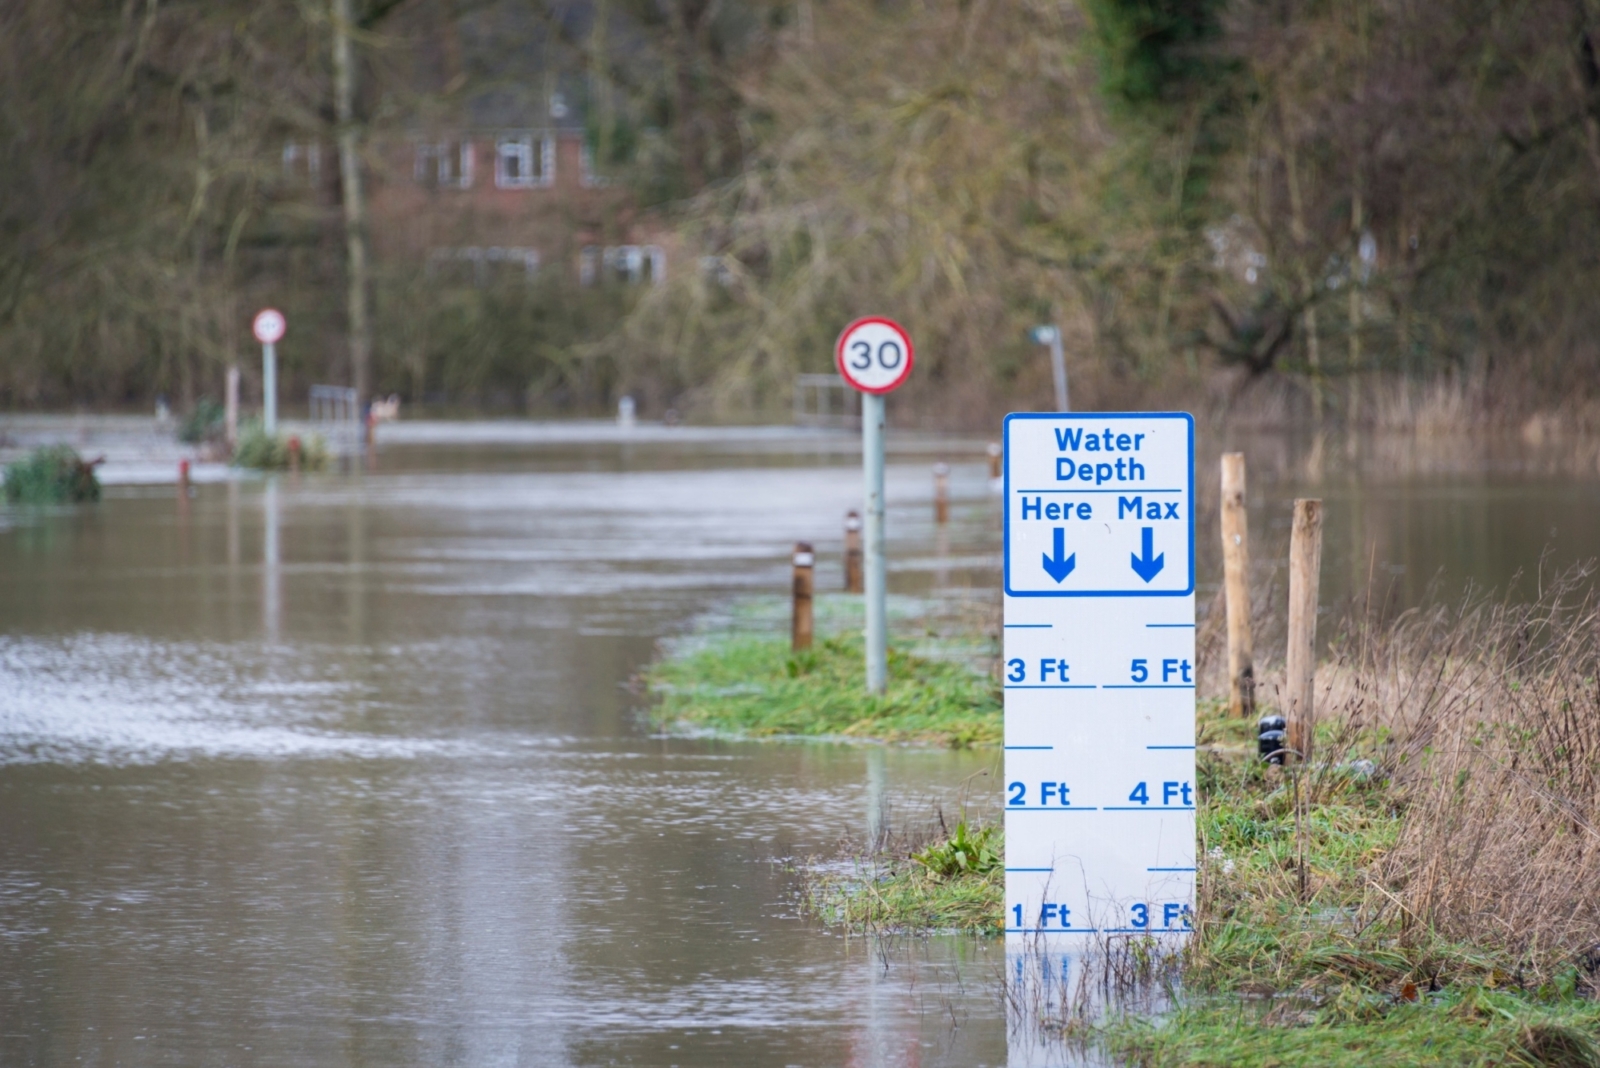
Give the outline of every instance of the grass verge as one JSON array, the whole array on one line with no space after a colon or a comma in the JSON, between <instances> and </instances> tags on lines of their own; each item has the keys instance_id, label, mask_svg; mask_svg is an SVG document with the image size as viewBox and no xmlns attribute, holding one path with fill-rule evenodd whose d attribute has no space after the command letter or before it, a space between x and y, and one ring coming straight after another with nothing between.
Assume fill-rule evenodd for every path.
<instances>
[{"instance_id":1,"label":"grass verge","mask_svg":"<svg viewBox=\"0 0 1600 1068\"><path fill-rule=\"evenodd\" d=\"M1000 745L1002 737L1002 709L998 683L962 664L924 658L892 645L889 652L889 688L881 697L866 693L861 640L837 636L818 642L812 650L793 654L786 639L729 635L717 637L700 647L658 662L646 672L644 682L659 698L652 715L663 726L717 731L752 737L838 737L963 748Z\"/></svg>"},{"instance_id":2,"label":"grass verge","mask_svg":"<svg viewBox=\"0 0 1600 1068\"><path fill-rule=\"evenodd\" d=\"M1244 755L1244 746L1229 745L1248 727L1220 716L1215 704L1202 707L1200 738L1221 744L1200 755L1200 885L1195 938L1180 960L1181 1006L1164 1017L1112 1016L1088 1027L1096 1041L1131 1064L1145 1066L1482 1065L1600 1066L1600 1006L1594 999L1593 972L1579 953L1561 967L1533 969L1525 959L1488 946L1454 940L1400 906L1389 863L1406 829L1408 790L1359 753L1380 754L1387 738L1380 732L1341 740L1333 723L1319 740L1347 757L1301 782Z\"/></svg>"},{"instance_id":3,"label":"grass verge","mask_svg":"<svg viewBox=\"0 0 1600 1068\"><path fill-rule=\"evenodd\" d=\"M288 470L291 465L291 436L280 434L268 434L260 421L254 420L242 425L232 461L234 467L261 470ZM308 471L323 471L330 461L326 442L317 434L301 441L301 466Z\"/></svg>"},{"instance_id":4,"label":"grass verge","mask_svg":"<svg viewBox=\"0 0 1600 1068\"><path fill-rule=\"evenodd\" d=\"M881 849L875 858L857 858L831 867L814 865L808 870L804 896L807 907L826 921L858 932L927 934L941 931L991 936L1000 934L1004 885L1002 832L996 827L970 827L965 822L914 852L905 846Z\"/></svg>"},{"instance_id":5,"label":"grass verge","mask_svg":"<svg viewBox=\"0 0 1600 1068\"><path fill-rule=\"evenodd\" d=\"M100 498L101 488L94 470L95 463L85 462L73 448L65 444L37 448L26 458L7 465L4 474L5 499L10 503L47 504L95 501Z\"/></svg>"}]
</instances>

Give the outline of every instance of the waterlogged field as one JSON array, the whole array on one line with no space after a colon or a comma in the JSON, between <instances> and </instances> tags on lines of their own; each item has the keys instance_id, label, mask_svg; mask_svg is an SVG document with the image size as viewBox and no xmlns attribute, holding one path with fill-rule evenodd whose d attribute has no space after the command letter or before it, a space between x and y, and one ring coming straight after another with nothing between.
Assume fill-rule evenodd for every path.
<instances>
[{"instance_id":1,"label":"waterlogged field","mask_svg":"<svg viewBox=\"0 0 1600 1068\"><path fill-rule=\"evenodd\" d=\"M100 504L0 512L0 1063L702 1065L1018 1065L1594 1064L1595 980L1596 623L1583 591L1550 579L1600 539L1592 476L1461 449L1427 470L1416 448L1362 457L1271 441L1250 452L1261 611L1281 599L1276 555L1292 495L1319 493L1328 512L1318 759L1298 780L1250 762L1250 729L1202 701L1201 897L1190 951L1176 962L1133 944L1032 998L992 931L999 921L998 703L993 682L997 522L976 443L933 442L891 463L889 521L898 690L874 704L857 687L859 615L838 589L842 514L860 503L860 475L849 442L810 435L579 429L408 426L366 471L200 484L191 498L106 468ZM818 546L818 646L807 655L786 649L789 551L802 538ZM1214 545L1200 539L1200 692L1218 693ZM954 462L952 525L933 527L929 465L941 455ZM1265 613L1257 630L1262 694L1271 703L1281 628ZM1508 606L1454 595L1467 578L1502 586L1521 568L1531 576ZM1215 506L1202 445L1201 533Z\"/></svg>"}]
</instances>

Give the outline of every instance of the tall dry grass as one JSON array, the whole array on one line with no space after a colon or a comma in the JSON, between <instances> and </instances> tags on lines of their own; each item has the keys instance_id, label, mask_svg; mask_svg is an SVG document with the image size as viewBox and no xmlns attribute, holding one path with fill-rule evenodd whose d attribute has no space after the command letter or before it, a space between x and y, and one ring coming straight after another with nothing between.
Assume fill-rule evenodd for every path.
<instances>
[{"instance_id":1,"label":"tall dry grass","mask_svg":"<svg viewBox=\"0 0 1600 1068\"><path fill-rule=\"evenodd\" d=\"M1357 619L1338 636L1317 677L1320 757L1303 779L1311 805L1341 789L1355 758L1374 759L1400 817L1399 836L1390 850L1365 864L1369 891L1355 921L1359 928L1393 927L1402 943L1416 949L1441 941L1469 946L1526 983L1576 963L1593 975L1600 965L1600 692L1600 604L1591 569L1582 567L1536 584L1531 600L1468 594L1458 602L1407 612L1387 623ZM1281 668L1264 672L1263 695L1269 705L1281 681Z\"/></svg>"}]
</instances>

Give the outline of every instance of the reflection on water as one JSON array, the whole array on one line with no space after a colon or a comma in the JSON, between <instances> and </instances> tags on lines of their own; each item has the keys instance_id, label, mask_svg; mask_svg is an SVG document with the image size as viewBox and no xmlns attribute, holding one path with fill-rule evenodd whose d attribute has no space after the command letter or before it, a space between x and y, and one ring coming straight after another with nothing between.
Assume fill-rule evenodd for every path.
<instances>
[{"instance_id":1,"label":"reflection on water","mask_svg":"<svg viewBox=\"0 0 1600 1068\"><path fill-rule=\"evenodd\" d=\"M998 1065L1007 1059L1006 964L1000 945L942 938L885 946L824 931L800 915L790 859L816 854L950 797L995 756L872 747L751 744L651 737L627 683L663 636L746 593L785 590L795 540L818 545L818 590L839 588L843 513L861 504L857 460L830 438L808 447L761 437L746 451L705 443L539 440L389 450L378 472L203 486L175 506L170 488L113 488L98 508L4 516L0 548L0 1064ZM1545 549L1576 559L1600 541L1591 474L1485 464L1440 476L1327 448L1314 479L1306 443L1251 439L1252 525L1267 546L1297 493L1327 500L1326 602L1380 572L1413 602L1436 571L1498 585ZM994 586L998 525L978 445L951 453L954 522L935 532L927 455L901 457L889 471L895 591Z\"/></svg>"}]
</instances>

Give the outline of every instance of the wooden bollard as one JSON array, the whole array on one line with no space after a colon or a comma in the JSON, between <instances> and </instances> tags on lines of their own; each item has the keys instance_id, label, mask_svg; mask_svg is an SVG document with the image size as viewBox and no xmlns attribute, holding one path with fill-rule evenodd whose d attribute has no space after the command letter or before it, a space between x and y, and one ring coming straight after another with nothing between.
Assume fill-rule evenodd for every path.
<instances>
[{"instance_id":1,"label":"wooden bollard","mask_svg":"<svg viewBox=\"0 0 1600 1068\"><path fill-rule=\"evenodd\" d=\"M992 442L987 445L988 475L991 480L997 481L1002 478L1002 446L996 442Z\"/></svg>"},{"instance_id":2,"label":"wooden bollard","mask_svg":"<svg viewBox=\"0 0 1600 1068\"><path fill-rule=\"evenodd\" d=\"M844 567L845 590L849 593L863 593L863 573L862 521L858 512L850 509L845 516Z\"/></svg>"},{"instance_id":3,"label":"wooden bollard","mask_svg":"<svg viewBox=\"0 0 1600 1068\"><path fill-rule=\"evenodd\" d=\"M1313 499L1297 499L1294 504L1290 554L1288 641L1286 661L1286 739L1291 759L1310 760L1315 728L1314 688L1316 625L1322 541L1322 501Z\"/></svg>"},{"instance_id":4,"label":"wooden bollard","mask_svg":"<svg viewBox=\"0 0 1600 1068\"><path fill-rule=\"evenodd\" d=\"M301 441L297 435L291 435L287 442L289 470L293 474L298 474L301 468L302 450Z\"/></svg>"},{"instance_id":5,"label":"wooden bollard","mask_svg":"<svg viewBox=\"0 0 1600 1068\"><path fill-rule=\"evenodd\" d=\"M949 517L949 465L943 462L938 462L933 467L934 489L934 512L935 522L942 525L948 523Z\"/></svg>"},{"instance_id":6,"label":"wooden bollard","mask_svg":"<svg viewBox=\"0 0 1600 1068\"><path fill-rule=\"evenodd\" d=\"M180 497L187 497L190 492L190 460L181 458L178 463L177 489Z\"/></svg>"},{"instance_id":7,"label":"wooden bollard","mask_svg":"<svg viewBox=\"0 0 1600 1068\"><path fill-rule=\"evenodd\" d=\"M369 405L365 421L365 450L371 452L375 445L375 434L378 420L376 414Z\"/></svg>"},{"instance_id":8,"label":"wooden bollard","mask_svg":"<svg viewBox=\"0 0 1600 1068\"><path fill-rule=\"evenodd\" d=\"M811 544L807 542L797 542L793 556L792 650L797 651L809 649L812 645L814 629L813 610L814 572L814 555Z\"/></svg>"},{"instance_id":9,"label":"wooden bollard","mask_svg":"<svg viewBox=\"0 0 1600 1068\"><path fill-rule=\"evenodd\" d=\"M1221 533L1223 548L1230 698L1230 713L1238 717L1248 717L1254 714L1255 705L1250 593L1249 588L1249 552L1246 495L1246 465L1243 453L1225 453L1221 459Z\"/></svg>"}]
</instances>

